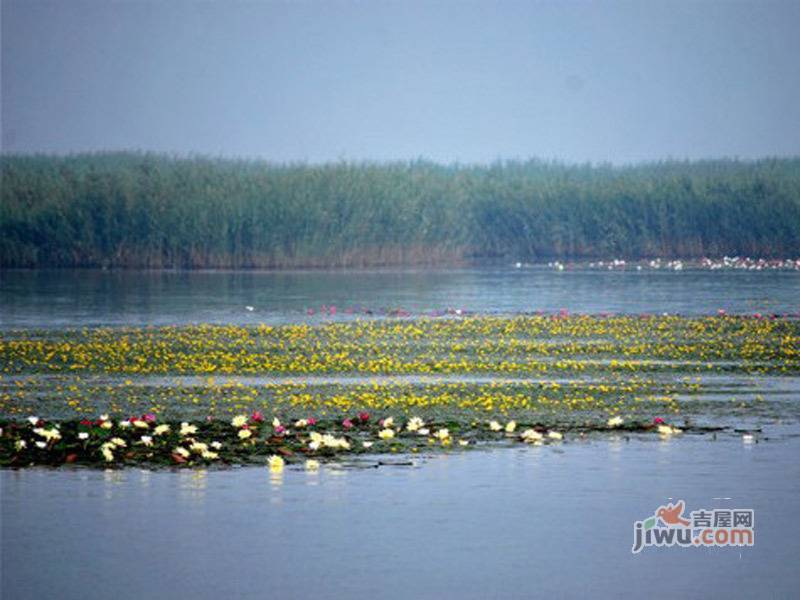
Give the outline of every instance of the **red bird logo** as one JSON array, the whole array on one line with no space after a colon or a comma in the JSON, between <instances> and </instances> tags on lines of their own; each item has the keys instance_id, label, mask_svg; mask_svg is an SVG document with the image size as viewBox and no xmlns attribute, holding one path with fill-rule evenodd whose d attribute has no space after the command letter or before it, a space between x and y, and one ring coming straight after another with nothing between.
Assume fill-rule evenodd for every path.
<instances>
[{"instance_id":1,"label":"red bird logo","mask_svg":"<svg viewBox=\"0 0 800 600\"><path fill-rule=\"evenodd\" d=\"M682 500L674 505L670 504L666 506L660 506L656 513L656 516L662 519L667 525L679 525L687 526L691 523L680 516L684 509L684 501Z\"/></svg>"}]
</instances>

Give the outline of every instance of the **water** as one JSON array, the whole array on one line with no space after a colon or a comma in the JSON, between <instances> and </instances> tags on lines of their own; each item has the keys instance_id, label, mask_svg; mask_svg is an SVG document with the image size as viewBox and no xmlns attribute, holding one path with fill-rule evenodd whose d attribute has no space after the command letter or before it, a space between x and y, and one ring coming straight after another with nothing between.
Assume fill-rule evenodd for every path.
<instances>
[{"instance_id":1,"label":"water","mask_svg":"<svg viewBox=\"0 0 800 600\"><path fill-rule=\"evenodd\" d=\"M399 308L416 315L453 308L485 313L506 313L567 310L584 313L651 313L710 314L721 308L736 313L800 313L800 271L621 271L569 270L560 272L545 268L484 267L451 270L300 271L288 272L243 271L207 271L203 272L66 270L56 271L0 271L0 328L102 325L159 325L203 322L249 324L321 319L318 312L322 305L338 307L335 318L348 319L372 310L373 315ZM314 316L306 315L309 308L314 310Z\"/></svg>"},{"instance_id":2,"label":"water","mask_svg":"<svg viewBox=\"0 0 800 600\"><path fill-rule=\"evenodd\" d=\"M797 597L797 565L800 561L800 438L796 422L777 424L769 419L758 444L743 444L738 434L693 437L686 435L667 441L607 438L540 448L502 448L413 459L416 465L358 469L326 466L316 475L292 468L274 477L264 467L220 471L93 471L76 469L0 471L2 598L245 598L296 597L468 598L553 596L692 597ZM400 308L416 316L455 307L488 314L545 311L708 314L723 308L730 312L795 313L800 312L800 272L559 271L503 267L442 270L259 272L0 271L0 328L176 324L202 322L247 323L356 318ZM756 510L756 546L743 549L650 549L632 556L633 524L672 498L686 500L688 509L730 507ZM770 379L790 402L796 395L795 379ZM319 316L321 304L338 306L336 315Z\"/></svg>"},{"instance_id":3,"label":"water","mask_svg":"<svg viewBox=\"0 0 800 600\"><path fill-rule=\"evenodd\" d=\"M218 471L149 472L136 470L108 471L0 471L2 490L3 597L20 600L51 597L67 599L168 597L215 598L357 598L524 598L551 595L558 597L796 597L797 565L800 561L800 462L800 438L744 446L738 439L687 438L681 441L604 441L551 447L477 451L419 459L414 467L388 466L375 469L324 469L316 475L293 469L274 477L265 467ZM632 555L633 521L645 518L670 498L686 500L687 512L701 508L751 508L755 509L755 546L751 548L645 548L641 554Z\"/></svg>"}]
</instances>

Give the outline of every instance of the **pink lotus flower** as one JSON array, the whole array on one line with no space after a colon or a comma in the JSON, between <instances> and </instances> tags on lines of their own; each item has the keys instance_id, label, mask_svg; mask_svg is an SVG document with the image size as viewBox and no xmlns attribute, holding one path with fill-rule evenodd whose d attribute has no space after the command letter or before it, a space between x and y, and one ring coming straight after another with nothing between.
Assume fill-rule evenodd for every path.
<instances>
[{"instance_id":1,"label":"pink lotus flower","mask_svg":"<svg viewBox=\"0 0 800 600\"><path fill-rule=\"evenodd\" d=\"M311 417L310 416L307 420L307 424L310 426L316 425L317 421L315 418Z\"/></svg>"},{"instance_id":2,"label":"pink lotus flower","mask_svg":"<svg viewBox=\"0 0 800 600\"><path fill-rule=\"evenodd\" d=\"M285 432L286 430L284 426L283 425L279 425L275 427L274 430L276 434L281 434Z\"/></svg>"},{"instance_id":3,"label":"pink lotus flower","mask_svg":"<svg viewBox=\"0 0 800 600\"><path fill-rule=\"evenodd\" d=\"M369 413L365 412L360 412L358 416L359 418L362 422L366 422L368 421L370 417Z\"/></svg>"},{"instance_id":4,"label":"pink lotus flower","mask_svg":"<svg viewBox=\"0 0 800 600\"><path fill-rule=\"evenodd\" d=\"M251 418L254 422L262 422L264 421L264 417L261 411L256 410L252 413Z\"/></svg>"},{"instance_id":5,"label":"pink lotus flower","mask_svg":"<svg viewBox=\"0 0 800 600\"><path fill-rule=\"evenodd\" d=\"M213 422L214 418L212 415L208 415L206 418L206 421L210 423L211 422Z\"/></svg>"},{"instance_id":6,"label":"pink lotus flower","mask_svg":"<svg viewBox=\"0 0 800 600\"><path fill-rule=\"evenodd\" d=\"M656 425L663 424L665 423L664 419L660 417L656 417L655 419L654 417L653 423Z\"/></svg>"},{"instance_id":7,"label":"pink lotus flower","mask_svg":"<svg viewBox=\"0 0 800 600\"><path fill-rule=\"evenodd\" d=\"M148 423L152 423L156 421L156 415L152 413L147 413L142 416L142 420Z\"/></svg>"},{"instance_id":8,"label":"pink lotus flower","mask_svg":"<svg viewBox=\"0 0 800 600\"><path fill-rule=\"evenodd\" d=\"M346 419L343 420L342 424L344 428L348 429L353 427L353 424L351 420L346 418Z\"/></svg>"}]
</instances>

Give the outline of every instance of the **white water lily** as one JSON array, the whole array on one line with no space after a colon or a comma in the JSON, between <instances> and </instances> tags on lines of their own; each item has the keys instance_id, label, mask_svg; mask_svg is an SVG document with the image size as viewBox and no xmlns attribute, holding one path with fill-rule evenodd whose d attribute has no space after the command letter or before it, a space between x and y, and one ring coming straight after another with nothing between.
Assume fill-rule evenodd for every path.
<instances>
[{"instance_id":1,"label":"white water lily","mask_svg":"<svg viewBox=\"0 0 800 600\"><path fill-rule=\"evenodd\" d=\"M42 449L46 448L47 445L46 442L39 441L35 442L35 443L38 448Z\"/></svg>"},{"instance_id":2,"label":"white water lily","mask_svg":"<svg viewBox=\"0 0 800 600\"><path fill-rule=\"evenodd\" d=\"M422 428L417 431L418 435L425 436L429 435L430 431L428 428Z\"/></svg>"},{"instance_id":3,"label":"white water lily","mask_svg":"<svg viewBox=\"0 0 800 600\"><path fill-rule=\"evenodd\" d=\"M394 422L393 417L388 417L383 420L383 424L384 429L393 427Z\"/></svg>"},{"instance_id":4,"label":"white water lily","mask_svg":"<svg viewBox=\"0 0 800 600\"><path fill-rule=\"evenodd\" d=\"M563 438L563 434L559 432L555 431L549 431L548 434L548 438L555 440L562 440Z\"/></svg>"},{"instance_id":5,"label":"white water lily","mask_svg":"<svg viewBox=\"0 0 800 600\"><path fill-rule=\"evenodd\" d=\"M321 446L321 441L319 440L313 440L309 442L309 450L310 448L313 452L314 451L318 450Z\"/></svg>"},{"instance_id":6,"label":"white water lily","mask_svg":"<svg viewBox=\"0 0 800 600\"><path fill-rule=\"evenodd\" d=\"M107 420L103 420L100 425L101 428L105 429L109 429L113 428L113 424L111 421Z\"/></svg>"},{"instance_id":7,"label":"white water lily","mask_svg":"<svg viewBox=\"0 0 800 600\"><path fill-rule=\"evenodd\" d=\"M608 418L607 425L609 427L616 427L620 426L624 423L624 419L620 416L616 416L609 419Z\"/></svg>"},{"instance_id":8,"label":"white water lily","mask_svg":"<svg viewBox=\"0 0 800 600\"><path fill-rule=\"evenodd\" d=\"M337 438L330 434L326 434L322 436L321 442L324 446L335 449L350 449L350 445L348 441L344 438Z\"/></svg>"},{"instance_id":9,"label":"white water lily","mask_svg":"<svg viewBox=\"0 0 800 600\"><path fill-rule=\"evenodd\" d=\"M298 419L293 425L297 428L303 428L307 426L309 422L305 419Z\"/></svg>"},{"instance_id":10,"label":"white water lily","mask_svg":"<svg viewBox=\"0 0 800 600\"><path fill-rule=\"evenodd\" d=\"M502 429L502 425L497 421L492 420L494 421L490 421L489 426L490 430L493 431L501 431Z\"/></svg>"},{"instance_id":11,"label":"white water lily","mask_svg":"<svg viewBox=\"0 0 800 600\"><path fill-rule=\"evenodd\" d=\"M153 431L154 435L161 435L169 432L171 428L168 424L162 424L157 426L156 426L154 430Z\"/></svg>"},{"instance_id":12,"label":"white water lily","mask_svg":"<svg viewBox=\"0 0 800 600\"><path fill-rule=\"evenodd\" d=\"M218 458L218 453L206 450L202 452L201 457L208 460L213 460Z\"/></svg>"},{"instance_id":13,"label":"white water lily","mask_svg":"<svg viewBox=\"0 0 800 600\"><path fill-rule=\"evenodd\" d=\"M280 420L276 417L275 417L272 422L273 427L276 428L280 426L281 426L281 424Z\"/></svg>"},{"instance_id":14,"label":"white water lily","mask_svg":"<svg viewBox=\"0 0 800 600\"><path fill-rule=\"evenodd\" d=\"M208 451L208 445L204 443L199 442L195 442L190 445L190 450L198 454L202 454L204 452Z\"/></svg>"},{"instance_id":15,"label":"white water lily","mask_svg":"<svg viewBox=\"0 0 800 600\"><path fill-rule=\"evenodd\" d=\"M394 430L386 428L386 429L381 430L378 434L378 436L382 439L386 440L387 439L391 439L395 437L395 433Z\"/></svg>"},{"instance_id":16,"label":"white water lily","mask_svg":"<svg viewBox=\"0 0 800 600\"><path fill-rule=\"evenodd\" d=\"M375 443L368 441L364 441L363 443L362 441L362 446L366 449L370 448Z\"/></svg>"},{"instance_id":17,"label":"white water lily","mask_svg":"<svg viewBox=\"0 0 800 600\"><path fill-rule=\"evenodd\" d=\"M130 427L131 425L132 424L128 421L124 420L123 421L119 421L118 426L123 429L126 429Z\"/></svg>"},{"instance_id":18,"label":"white water lily","mask_svg":"<svg viewBox=\"0 0 800 600\"><path fill-rule=\"evenodd\" d=\"M108 462L114 461L114 456L112 451L113 447L113 444L106 443L101 446L101 452L104 458Z\"/></svg>"},{"instance_id":19,"label":"white water lily","mask_svg":"<svg viewBox=\"0 0 800 600\"><path fill-rule=\"evenodd\" d=\"M526 429L528 430L523 431L521 435L521 439L526 442L530 443L539 442L543 439L543 435L535 430L531 429Z\"/></svg>"},{"instance_id":20,"label":"white water lily","mask_svg":"<svg viewBox=\"0 0 800 600\"><path fill-rule=\"evenodd\" d=\"M516 425L517 427L516 421L512 420L507 423L505 427L505 432L508 433L513 433L516 429Z\"/></svg>"},{"instance_id":21,"label":"white water lily","mask_svg":"<svg viewBox=\"0 0 800 600\"><path fill-rule=\"evenodd\" d=\"M318 471L320 467L320 465L319 461L313 459L309 459L305 461L305 469L308 471Z\"/></svg>"},{"instance_id":22,"label":"white water lily","mask_svg":"<svg viewBox=\"0 0 800 600\"><path fill-rule=\"evenodd\" d=\"M448 429L444 428L438 430L434 433L434 437L439 440L443 442L450 439L450 434Z\"/></svg>"},{"instance_id":23,"label":"white water lily","mask_svg":"<svg viewBox=\"0 0 800 600\"><path fill-rule=\"evenodd\" d=\"M50 429L36 428L32 431L38 435L45 438L48 442L52 440L60 440L61 436L60 432L55 427Z\"/></svg>"},{"instance_id":24,"label":"white water lily","mask_svg":"<svg viewBox=\"0 0 800 600\"><path fill-rule=\"evenodd\" d=\"M40 420L39 417L35 416L29 416L27 419L31 424L35 426L39 421Z\"/></svg>"},{"instance_id":25,"label":"white water lily","mask_svg":"<svg viewBox=\"0 0 800 600\"><path fill-rule=\"evenodd\" d=\"M187 422L182 422L181 424L180 435L184 436L193 434L197 433L197 426L191 425Z\"/></svg>"},{"instance_id":26,"label":"white water lily","mask_svg":"<svg viewBox=\"0 0 800 600\"><path fill-rule=\"evenodd\" d=\"M17 451L19 451L26 448L27 444L25 440L17 440L15 443L15 447Z\"/></svg>"},{"instance_id":27,"label":"white water lily","mask_svg":"<svg viewBox=\"0 0 800 600\"><path fill-rule=\"evenodd\" d=\"M151 436L150 436L145 435L141 436L140 441L143 445L148 446L148 447L153 445L153 440Z\"/></svg>"},{"instance_id":28,"label":"white water lily","mask_svg":"<svg viewBox=\"0 0 800 600\"><path fill-rule=\"evenodd\" d=\"M173 453L178 455L184 458L188 458L190 456L190 452L184 448L180 446L177 446L173 451Z\"/></svg>"},{"instance_id":29,"label":"white water lily","mask_svg":"<svg viewBox=\"0 0 800 600\"><path fill-rule=\"evenodd\" d=\"M424 427L424 422L422 418L417 417L413 417L407 422L406 429L411 432L415 432L419 430Z\"/></svg>"},{"instance_id":30,"label":"white water lily","mask_svg":"<svg viewBox=\"0 0 800 600\"><path fill-rule=\"evenodd\" d=\"M217 441L212 441L210 445L210 446L216 450L217 450L221 449L222 445L223 444Z\"/></svg>"},{"instance_id":31,"label":"white water lily","mask_svg":"<svg viewBox=\"0 0 800 600\"><path fill-rule=\"evenodd\" d=\"M465 440L459 440L459 442L458 442L460 446L467 446L469 445L469 441Z\"/></svg>"},{"instance_id":32,"label":"white water lily","mask_svg":"<svg viewBox=\"0 0 800 600\"><path fill-rule=\"evenodd\" d=\"M240 428L247 423L247 417L243 415L236 415L231 421L231 425L236 428Z\"/></svg>"},{"instance_id":33,"label":"white water lily","mask_svg":"<svg viewBox=\"0 0 800 600\"><path fill-rule=\"evenodd\" d=\"M237 435L240 439L245 440L249 439L252 435L252 432L248 429L240 429Z\"/></svg>"},{"instance_id":34,"label":"white water lily","mask_svg":"<svg viewBox=\"0 0 800 600\"><path fill-rule=\"evenodd\" d=\"M89 433L85 432L81 432L78 434L78 438L81 440L85 440L89 438Z\"/></svg>"}]
</instances>

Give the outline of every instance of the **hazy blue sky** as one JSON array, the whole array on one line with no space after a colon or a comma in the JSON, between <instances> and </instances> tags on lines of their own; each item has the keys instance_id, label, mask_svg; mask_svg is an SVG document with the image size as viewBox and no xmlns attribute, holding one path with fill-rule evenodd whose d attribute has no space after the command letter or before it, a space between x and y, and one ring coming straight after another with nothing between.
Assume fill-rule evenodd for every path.
<instances>
[{"instance_id":1,"label":"hazy blue sky","mask_svg":"<svg viewBox=\"0 0 800 600\"><path fill-rule=\"evenodd\" d=\"M800 1L776 2L437 2L325 1L286 2L84 1L2 0L2 142L4 151L71 151L109 149L134 149L260 157L281 161L428 157L440 161L484 162L499 158L530 157L623 162L672 157L800 155Z\"/></svg>"}]
</instances>

